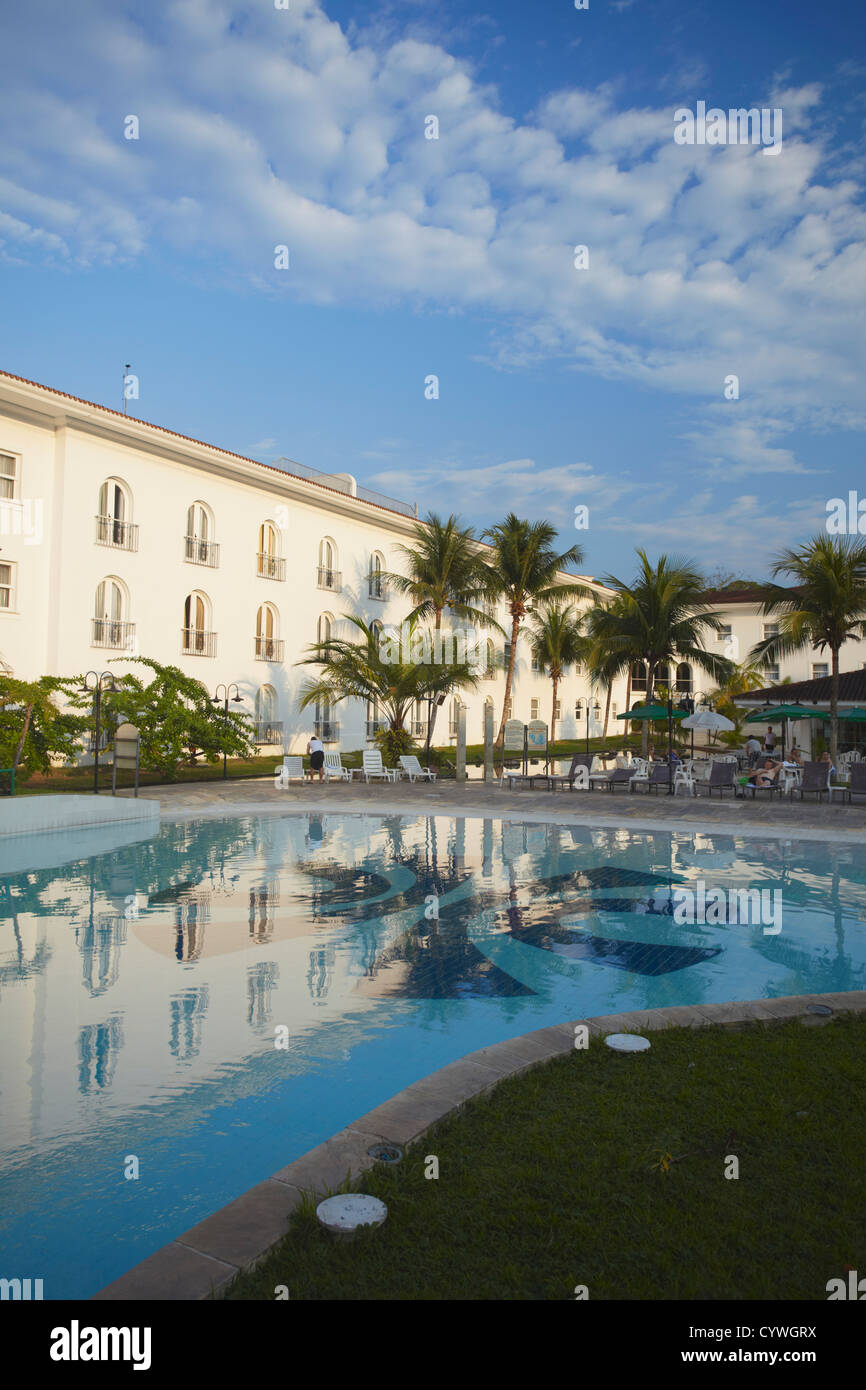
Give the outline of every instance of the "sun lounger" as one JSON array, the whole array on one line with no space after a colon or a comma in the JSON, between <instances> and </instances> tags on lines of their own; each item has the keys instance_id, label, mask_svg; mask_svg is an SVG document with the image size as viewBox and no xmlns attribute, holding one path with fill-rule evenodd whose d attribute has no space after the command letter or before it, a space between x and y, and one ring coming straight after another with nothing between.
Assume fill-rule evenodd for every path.
<instances>
[{"instance_id":1,"label":"sun lounger","mask_svg":"<svg viewBox=\"0 0 866 1390\"><path fill-rule=\"evenodd\" d=\"M365 782L369 782L370 778L385 780L391 782L398 779L399 775L397 770L383 766L381 751L375 750L365 750L362 754L363 773Z\"/></svg>"},{"instance_id":2,"label":"sun lounger","mask_svg":"<svg viewBox=\"0 0 866 1390\"><path fill-rule=\"evenodd\" d=\"M275 786L286 789L292 780L304 781L303 757L299 756L285 756L280 766L275 769Z\"/></svg>"},{"instance_id":3,"label":"sun lounger","mask_svg":"<svg viewBox=\"0 0 866 1390\"><path fill-rule=\"evenodd\" d=\"M812 793L817 795L820 801L825 793L830 801L830 780L831 764L820 762L806 762L803 766L803 771L801 783L796 789L799 793L801 801L804 794Z\"/></svg>"},{"instance_id":4,"label":"sun lounger","mask_svg":"<svg viewBox=\"0 0 866 1390\"><path fill-rule=\"evenodd\" d=\"M326 751L324 755L324 777L326 782L332 780L352 781L352 771L343 767L340 753Z\"/></svg>"},{"instance_id":5,"label":"sun lounger","mask_svg":"<svg viewBox=\"0 0 866 1390\"><path fill-rule=\"evenodd\" d=\"M437 773L430 768L422 767L416 755L401 755L399 759L402 768L412 783L416 780L423 780L436 781Z\"/></svg>"},{"instance_id":6,"label":"sun lounger","mask_svg":"<svg viewBox=\"0 0 866 1390\"><path fill-rule=\"evenodd\" d=\"M721 798L725 790L735 790L736 763L727 762L713 762L708 779L697 781L695 787L705 787L711 797L714 790L718 790Z\"/></svg>"}]
</instances>

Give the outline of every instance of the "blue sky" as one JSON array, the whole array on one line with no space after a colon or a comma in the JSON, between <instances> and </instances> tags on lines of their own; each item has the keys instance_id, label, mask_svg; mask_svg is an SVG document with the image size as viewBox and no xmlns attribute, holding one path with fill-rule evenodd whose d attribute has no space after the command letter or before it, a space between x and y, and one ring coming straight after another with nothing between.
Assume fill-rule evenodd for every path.
<instances>
[{"instance_id":1,"label":"blue sky","mask_svg":"<svg viewBox=\"0 0 866 1390\"><path fill-rule=\"evenodd\" d=\"M37 0L4 14L4 80L0 94L0 368L118 407L124 361L141 379L132 414L271 463L282 455L325 470L350 470L365 484L484 526L510 510L556 522L564 544L582 543L587 573L631 576L635 546L687 555L748 577L762 578L770 555L822 528L828 498L866 487L863 390L866 229L863 206L866 51L861 5L693 0L594 0L581 12L568 0L449 4L274 1L166 0L162 3ZM673 111L706 106L781 108L782 151L768 158L760 147L677 145ZM589 506L589 530L573 530L575 505ZM275 246L289 246L289 270L274 268ZM575 245L589 247L589 269L574 268ZM739 400L724 399L727 375L739 377ZM139 140L124 139L126 116L138 116ZM426 116L439 119L439 140L424 139ZM424 399L428 375L439 377L439 399Z\"/></svg>"}]
</instances>

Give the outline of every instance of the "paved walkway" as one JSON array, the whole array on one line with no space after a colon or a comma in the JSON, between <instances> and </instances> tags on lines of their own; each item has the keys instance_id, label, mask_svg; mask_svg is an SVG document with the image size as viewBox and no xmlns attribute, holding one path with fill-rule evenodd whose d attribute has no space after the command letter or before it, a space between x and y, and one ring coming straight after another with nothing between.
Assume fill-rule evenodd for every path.
<instances>
[{"instance_id":1,"label":"paved walkway","mask_svg":"<svg viewBox=\"0 0 866 1390\"><path fill-rule=\"evenodd\" d=\"M362 782L294 784L284 791L276 788L271 777L145 788L139 795L160 801L162 819L184 819L192 816L320 812L461 815L552 823L632 826L637 829L667 829L687 832L713 826L728 833L789 837L794 830L810 838L833 839L862 843L866 824L866 800L855 805L797 800L673 796L643 792L605 791L579 792L518 789L511 791L479 781L423 783L367 784Z\"/></svg>"}]
</instances>

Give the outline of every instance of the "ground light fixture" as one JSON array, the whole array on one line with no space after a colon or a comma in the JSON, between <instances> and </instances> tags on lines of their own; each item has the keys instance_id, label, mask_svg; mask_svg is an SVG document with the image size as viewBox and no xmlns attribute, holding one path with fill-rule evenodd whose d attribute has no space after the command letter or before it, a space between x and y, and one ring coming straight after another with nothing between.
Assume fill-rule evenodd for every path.
<instances>
[{"instance_id":1,"label":"ground light fixture","mask_svg":"<svg viewBox=\"0 0 866 1390\"><path fill-rule=\"evenodd\" d=\"M368 1226L377 1227L383 1224L387 1216L387 1207L382 1201L368 1194L340 1194L326 1199L317 1206L317 1218L321 1226L337 1238L344 1240L353 1239L361 1227Z\"/></svg>"},{"instance_id":2,"label":"ground light fixture","mask_svg":"<svg viewBox=\"0 0 866 1390\"><path fill-rule=\"evenodd\" d=\"M605 1045L613 1051L621 1053L634 1053L649 1050L651 1045L648 1039L638 1035L619 1033L615 1033L605 1036Z\"/></svg>"},{"instance_id":3,"label":"ground light fixture","mask_svg":"<svg viewBox=\"0 0 866 1390\"><path fill-rule=\"evenodd\" d=\"M401 1161L403 1157L403 1151L399 1146L385 1143L381 1143L375 1145L368 1149L368 1155L378 1161L389 1163L397 1163Z\"/></svg>"},{"instance_id":4,"label":"ground light fixture","mask_svg":"<svg viewBox=\"0 0 866 1390\"><path fill-rule=\"evenodd\" d=\"M227 731L229 699L236 703L243 702L243 698L240 694L237 685L233 683L227 686L222 683L217 686L214 696L210 698L212 703L218 704L222 703L224 707L224 731ZM227 754L224 746L223 763L223 778L227 779ZM234 688L235 694L232 698L230 693Z\"/></svg>"}]
</instances>

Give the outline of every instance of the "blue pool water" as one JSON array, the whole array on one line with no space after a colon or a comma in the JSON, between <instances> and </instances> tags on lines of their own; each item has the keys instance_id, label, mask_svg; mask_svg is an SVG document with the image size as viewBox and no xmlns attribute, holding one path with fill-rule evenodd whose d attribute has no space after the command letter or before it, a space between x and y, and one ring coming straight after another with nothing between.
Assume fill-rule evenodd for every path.
<instances>
[{"instance_id":1,"label":"blue pool water","mask_svg":"<svg viewBox=\"0 0 866 1390\"><path fill-rule=\"evenodd\" d=\"M87 1297L175 1236L412 1082L472 1050L553 1023L627 1009L866 988L866 866L861 852L848 845L729 836L514 824L471 818L325 815L203 820L164 825L154 837L64 864L60 836L49 837L54 863L44 865L44 836L26 872L0 874L0 1277L43 1278L45 1298ZM671 894L701 881L716 889L759 887L780 894L781 931L767 934L761 925L678 924L671 914ZM279 1028L288 1029L288 1049L274 1047Z\"/></svg>"}]
</instances>

